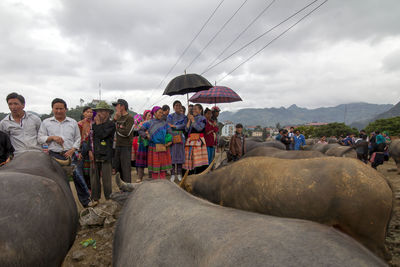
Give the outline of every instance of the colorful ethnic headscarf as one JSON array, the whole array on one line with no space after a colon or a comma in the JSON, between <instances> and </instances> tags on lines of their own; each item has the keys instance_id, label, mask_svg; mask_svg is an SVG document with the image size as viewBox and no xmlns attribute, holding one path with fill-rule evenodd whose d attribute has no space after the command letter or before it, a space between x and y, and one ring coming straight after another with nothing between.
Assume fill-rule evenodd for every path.
<instances>
[{"instance_id":1,"label":"colorful ethnic headscarf","mask_svg":"<svg viewBox=\"0 0 400 267\"><path fill-rule=\"evenodd\" d=\"M160 109L162 108L158 106L154 106L151 112L152 115L154 116L156 112Z\"/></svg>"}]
</instances>

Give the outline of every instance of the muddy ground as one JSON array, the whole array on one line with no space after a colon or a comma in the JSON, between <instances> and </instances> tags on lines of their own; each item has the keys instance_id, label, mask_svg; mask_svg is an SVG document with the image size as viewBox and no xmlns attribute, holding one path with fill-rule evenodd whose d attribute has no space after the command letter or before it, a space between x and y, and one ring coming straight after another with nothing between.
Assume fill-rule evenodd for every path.
<instances>
[{"instance_id":1,"label":"muddy ground","mask_svg":"<svg viewBox=\"0 0 400 267\"><path fill-rule=\"evenodd\" d=\"M64 261L63 267L76 267L80 266L99 267L105 267L112 266L112 243L115 225L107 227L97 227L79 230L74 244ZM389 180L392 185L394 193L394 210L392 219L390 223L386 240L386 244L389 252L392 256L392 260L388 262L390 266L396 266L400 267L400 176L396 171L392 171L396 166L392 160L378 167L378 171L382 173ZM84 247L79 243L89 238L96 240L96 248L90 247ZM113 180L113 192L119 191ZM132 181L136 180L136 173L132 171ZM73 184L71 182L71 188L73 189L75 198L77 199ZM81 211L83 207L78 204L78 209ZM101 201L105 202L104 196Z\"/></svg>"}]
</instances>

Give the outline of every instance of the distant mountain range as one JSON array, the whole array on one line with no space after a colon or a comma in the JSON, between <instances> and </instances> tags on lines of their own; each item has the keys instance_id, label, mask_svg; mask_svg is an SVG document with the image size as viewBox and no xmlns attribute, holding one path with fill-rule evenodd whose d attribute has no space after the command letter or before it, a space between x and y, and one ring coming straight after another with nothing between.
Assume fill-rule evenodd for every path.
<instances>
[{"instance_id":1,"label":"distant mountain range","mask_svg":"<svg viewBox=\"0 0 400 267\"><path fill-rule=\"evenodd\" d=\"M274 126L278 123L283 126L286 125L300 125L313 122L324 122L328 123L333 122L344 122L350 125L372 119L381 114L384 114L399 105L398 109L400 109L400 104L395 105L389 104L372 104L360 102L358 103L343 104L333 107L324 107L313 109L302 108L295 105L293 105L288 108L280 107L281 108L243 109L233 112L229 111L221 112L219 117L219 121L231 121L235 123L241 123L248 126L254 126L258 125L263 126Z\"/></svg>"},{"instance_id":2,"label":"distant mountain range","mask_svg":"<svg viewBox=\"0 0 400 267\"><path fill-rule=\"evenodd\" d=\"M360 121L351 123L353 124L350 125L359 129L363 128L369 124L369 123L374 121L378 119L382 119L389 118L393 117L400 116L400 102L399 102L388 110L370 118Z\"/></svg>"}]
</instances>

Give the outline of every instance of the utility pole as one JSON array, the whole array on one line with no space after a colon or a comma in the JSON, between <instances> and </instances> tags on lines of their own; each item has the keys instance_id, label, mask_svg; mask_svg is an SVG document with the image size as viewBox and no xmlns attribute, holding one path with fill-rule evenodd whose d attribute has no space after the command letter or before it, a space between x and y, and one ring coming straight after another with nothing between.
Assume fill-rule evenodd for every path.
<instances>
[{"instance_id":1,"label":"utility pole","mask_svg":"<svg viewBox=\"0 0 400 267\"><path fill-rule=\"evenodd\" d=\"M344 111L344 124L346 124L346 120L347 110L347 104L345 104L344 108L345 106Z\"/></svg>"},{"instance_id":2,"label":"utility pole","mask_svg":"<svg viewBox=\"0 0 400 267\"><path fill-rule=\"evenodd\" d=\"M99 83L99 99L101 102L101 83Z\"/></svg>"}]
</instances>

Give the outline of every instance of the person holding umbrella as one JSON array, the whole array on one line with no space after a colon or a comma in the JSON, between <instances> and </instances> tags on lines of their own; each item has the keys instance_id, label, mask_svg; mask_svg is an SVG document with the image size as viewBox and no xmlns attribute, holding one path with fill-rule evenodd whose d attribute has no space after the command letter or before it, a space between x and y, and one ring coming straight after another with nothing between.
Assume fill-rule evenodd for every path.
<instances>
[{"instance_id":1,"label":"person holding umbrella","mask_svg":"<svg viewBox=\"0 0 400 267\"><path fill-rule=\"evenodd\" d=\"M152 110L152 114L156 117L152 120L145 122L139 130L139 134L140 136L149 140L148 157L148 169L152 174L152 179L166 179L166 171L172 169L171 162L171 157L170 152L168 147L172 142L172 132L171 128L164 119L163 111L160 106L155 106Z\"/></svg>"},{"instance_id":2,"label":"person holding umbrella","mask_svg":"<svg viewBox=\"0 0 400 267\"><path fill-rule=\"evenodd\" d=\"M183 113L182 105L180 101L176 100L173 104L173 108L175 113L168 115L167 120L168 125L172 128L173 143L171 147L171 156L172 162L171 181L174 182L176 175L180 182L182 178L182 165L185 160L185 138L183 132L187 123L187 117Z\"/></svg>"},{"instance_id":3,"label":"person holding umbrella","mask_svg":"<svg viewBox=\"0 0 400 267\"><path fill-rule=\"evenodd\" d=\"M203 108L201 104L196 104L193 109L193 115L191 114L188 115L188 120L185 129L188 133L188 138L185 144L185 162L183 168L187 170L194 170L194 173L200 172L202 168L199 167L208 165L208 156L204 134L206 122L206 119L203 115Z\"/></svg>"}]
</instances>

